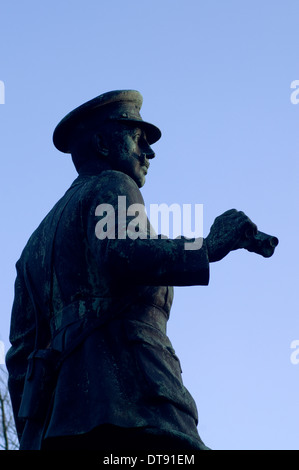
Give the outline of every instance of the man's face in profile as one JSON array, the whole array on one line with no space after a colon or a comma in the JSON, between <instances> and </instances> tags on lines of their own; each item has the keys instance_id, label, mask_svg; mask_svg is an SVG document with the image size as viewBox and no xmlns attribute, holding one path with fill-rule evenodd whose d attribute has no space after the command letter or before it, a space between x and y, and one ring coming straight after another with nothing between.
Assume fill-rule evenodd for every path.
<instances>
[{"instance_id":1,"label":"man's face in profile","mask_svg":"<svg viewBox=\"0 0 299 470\"><path fill-rule=\"evenodd\" d=\"M131 177L135 181L139 188L145 184L145 178L150 164L149 160L154 158L155 154L148 143L145 130L137 126L120 123L115 127L115 132L111 133L109 140L109 155L110 163L114 170L121 171Z\"/></svg>"}]
</instances>

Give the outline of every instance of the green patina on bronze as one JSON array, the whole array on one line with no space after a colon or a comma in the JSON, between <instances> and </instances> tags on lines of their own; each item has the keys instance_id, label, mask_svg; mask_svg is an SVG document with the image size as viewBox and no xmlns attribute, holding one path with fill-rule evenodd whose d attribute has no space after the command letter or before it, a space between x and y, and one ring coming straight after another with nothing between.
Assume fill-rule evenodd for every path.
<instances>
[{"instance_id":1,"label":"green patina on bronze","mask_svg":"<svg viewBox=\"0 0 299 470\"><path fill-rule=\"evenodd\" d=\"M54 142L58 149L71 154L79 176L41 223L28 241L17 264L17 274L11 324L11 347L7 355L10 391L21 449L74 449L161 452L207 450L197 431L198 416L195 402L183 383L180 362L167 335L167 325L173 298L173 286L207 285L209 281L209 264L223 259L230 251L243 248L266 257L272 256L278 239L258 231L256 225L242 212L232 209L217 217L200 249L185 251L185 239L145 238L129 239L97 238L95 228L99 218L95 215L98 205L108 203L118 212L118 196L125 196L126 208L134 204L145 206L140 190L143 185L155 154L151 146L162 135L157 127L142 120L140 113L142 98L137 91L123 90L102 95L74 110L61 121L54 132ZM127 227L133 217L127 216L125 222ZM146 229L150 235L150 221Z\"/></svg>"}]
</instances>

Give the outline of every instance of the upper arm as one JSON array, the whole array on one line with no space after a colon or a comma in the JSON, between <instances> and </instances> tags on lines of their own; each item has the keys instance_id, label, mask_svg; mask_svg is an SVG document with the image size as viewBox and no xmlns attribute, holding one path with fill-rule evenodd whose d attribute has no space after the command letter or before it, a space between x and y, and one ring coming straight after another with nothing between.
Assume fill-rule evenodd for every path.
<instances>
[{"instance_id":1,"label":"upper arm","mask_svg":"<svg viewBox=\"0 0 299 470\"><path fill-rule=\"evenodd\" d=\"M181 285L208 284L209 266L205 244L198 251L185 250L185 239L168 240L152 238L149 233L150 225L146 215L143 198L135 182L129 177L122 173L116 172L105 172L105 177L101 177L100 181L89 200L87 228L89 246L101 273L114 283L123 283L150 285ZM135 209L140 212L141 216L135 217L134 213ZM140 221L141 229L137 226Z\"/></svg>"},{"instance_id":2,"label":"upper arm","mask_svg":"<svg viewBox=\"0 0 299 470\"><path fill-rule=\"evenodd\" d=\"M117 239L123 239L129 236L127 230L132 230L132 224L130 224L138 212L142 227L147 230L149 226L149 222L146 215L143 198L137 185L130 177L123 173L116 171L107 171L99 178L97 183L93 185L87 195L83 209L86 226L88 243L93 253L98 259L102 257L103 253L106 249L107 241Z\"/></svg>"}]
</instances>

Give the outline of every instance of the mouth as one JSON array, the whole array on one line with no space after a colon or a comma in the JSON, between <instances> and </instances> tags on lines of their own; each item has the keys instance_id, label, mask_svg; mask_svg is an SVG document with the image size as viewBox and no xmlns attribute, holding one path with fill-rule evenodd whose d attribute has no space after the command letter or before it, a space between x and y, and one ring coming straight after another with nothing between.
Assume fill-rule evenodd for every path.
<instances>
[{"instance_id":1,"label":"mouth","mask_svg":"<svg viewBox=\"0 0 299 470\"><path fill-rule=\"evenodd\" d=\"M142 155L138 156L138 159L141 165L141 167L147 170L148 170L149 166L150 166L150 162L149 161L145 156L143 153Z\"/></svg>"}]
</instances>

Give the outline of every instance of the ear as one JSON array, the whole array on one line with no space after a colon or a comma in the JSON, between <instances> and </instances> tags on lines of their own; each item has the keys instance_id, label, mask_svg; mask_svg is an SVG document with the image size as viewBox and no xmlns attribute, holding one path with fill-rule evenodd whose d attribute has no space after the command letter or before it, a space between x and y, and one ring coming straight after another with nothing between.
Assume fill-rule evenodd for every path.
<instances>
[{"instance_id":1,"label":"ear","mask_svg":"<svg viewBox=\"0 0 299 470\"><path fill-rule=\"evenodd\" d=\"M93 147L96 152L100 154L104 157L107 158L109 154L109 150L107 142L102 133L97 133L93 135L92 142Z\"/></svg>"}]
</instances>

